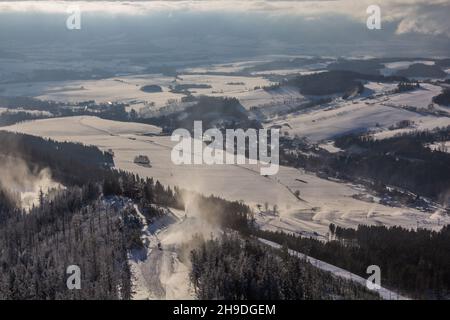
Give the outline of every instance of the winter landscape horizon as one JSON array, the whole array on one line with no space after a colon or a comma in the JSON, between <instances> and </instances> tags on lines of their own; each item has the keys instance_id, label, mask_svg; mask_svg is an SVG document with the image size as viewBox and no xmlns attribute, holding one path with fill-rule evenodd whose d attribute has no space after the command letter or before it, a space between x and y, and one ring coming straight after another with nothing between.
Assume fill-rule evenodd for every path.
<instances>
[{"instance_id":1,"label":"winter landscape horizon","mask_svg":"<svg viewBox=\"0 0 450 320\"><path fill-rule=\"evenodd\" d=\"M446 0L281 1L273 0L178 0L169 1L0 1L0 300L157 300L186 301L168 306L172 315L205 318L211 313L222 315L277 315L277 304L245 305L245 301L348 300L448 300L450 296L450 20L450 2ZM235 308L213 310L201 305L192 306L187 301L239 301Z\"/></svg>"}]
</instances>

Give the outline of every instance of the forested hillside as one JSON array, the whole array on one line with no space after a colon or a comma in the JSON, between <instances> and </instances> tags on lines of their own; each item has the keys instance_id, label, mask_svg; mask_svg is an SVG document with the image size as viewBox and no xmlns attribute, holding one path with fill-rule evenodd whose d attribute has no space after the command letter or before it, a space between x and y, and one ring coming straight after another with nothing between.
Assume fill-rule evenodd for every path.
<instances>
[{"instance_id":1,"label":"forested hillside","mask_svg":"<svg viewBox=\"0 0 450 320\"><path fill-rule=\"evenodd\" d=\"M89 201L88 189L73 189L62 193L51 201L47 200L27 214L16 212L0 224L0 262L0 299L128 299L132 296L130 272L127 261L127 247L131 234L124 219L127 212L118 210L98 201ZM81 290L68 290L66 283L67 277L66 268L71 265L79 266L81 271Z\"/></svg>"},{"instance_id":2,"label":"forested hillside","mask_svg":"<svg viewBox=\"0 0 450 320\"><path fill-rule=\"evenodd\" d=\"M162 212L150 209L152 204L156 203L166 206L181 206L172 190L164 188L161 184L150 179L143 180L131 174L111 170L105 164L111 163L111 158L97 149L76 144L54 142L34 137L0 132L0 139L4 147L1 151L1 156L24 160L32 168L50 168L56 179L66 187L46 197L42 192L39 198L39 205L26 212L21 209L17 193L7 189L8 185L0 183L0 299L129 299L132 295L131 279L127 254L130 249L142 246L140 241L141 225L134 209L126 204L126 199L132 199L141 204L146 215L150 219ZM70 265L80 266L82 277L81 290L68 290L66 283L67 276L66 269Z\"/></svg>"},{"instance_id":3,"label":"forested hillside","mask_svg":"<svg viewBox=\"0 0 450 320\"><path fill-rule=\"evenodd\" d=\"M391 288L397 289L409 296L416 298L444 298L450 295L450 227L446 226L439 232L422 229L415 231L396 227L388 228L384 226L366 226L360 225L357 230L341 228L330 224L330 234L333 240L326 242L289 235L281 232L261 231L256 232L257 236L282 244L286 244L289 248L303 253L350 271L363 277L367 277L366 268L370 265L378 265L381 269L382 285Z\"/></svg>"},{"instance_id":4,"label":"forested hillside","mask_svg":"<svg viewBox=\"0 0 450 320\"><path fill-rule=\"evenodd\" d=\"M230 98L201 96L196 99L196 103L182 111L171 114L149 119L140 119L140 121L156 125L163 127L165 131L170 132L178 128L185 128L192 131L194 126L194 121L202 121L203 130L210 128L225 128L232 129L239 128L243 129L252 128L261 128L259 122L255 120L251 120L246 110L236 98Z\"/></svg>"},{"instance_id":5,"label":"forested hillside","mask_svg":"<svg viewBox=\"0 0 450 320\"><path fill-rule=\"evenodd\" d=\"M336 158L331 165L333 169L348 176L369 178L374 181L388 185L393 185L433 199L445 204L449 200L446 192L450 187L450 172L449 168L450 154L438 151L433 151L426 147L426 143L437 141L446 141L450 136L450 128L443 128L432 132L418 132L381 140L376 140L368 136L352 136L341 137L336 140L336 146L344 149L359 148L363 152L350 154L344 158Z\"/></svg>"},{"instance_id":6,"label":"forested hillside","mask_svg":"<svg viewBox=\"0 0 450 320\"><path fill-rule=\"evenodd\" d=\"M242 241L239 237L225 234L222 238L204 242L199 249L193 251L191 255L192 267L191 278L194 284L198 298L202 299L253 300L272 300L276 299L287 300L347 299L379 299L378 295L359 285L333 276L329 273L321 271L310 264L295 257L290 256L286 251L281 252L270 249L254 240L248 240Z\"/></svg>"},{"instance_id":7,"label":"forested hillside","mask_svg":"<svg viewBox=\"0 0 450 320\"><path fill-rule=\"evenodd\" d=\"M0 299L130 299L133 295L130 269L128 263L128 253L133 249L140 249L143 245L141 238L142 224L132 204L138 204L148 223L165 214L164 206L184 210L182 191L177 188L172 190L151 179L144 179L132 174L111 169L111 156L96 149L78 144L62 143L25 135L0 132L0 140L5 147L0 152L0 157L11 157L26 162L32 171L44 168L50 169L54 178L66 187L47 196L41 191L38 205L25 212L20 206L19 193L8 189L8 184L0 184ZM203 218L215 224L239 230L248 230L250 209L240 202L229 202L217 197L206 197L189 192L189 197L197 203L197 210L204 212ZM68 290L66 284L67 276L66 269L70 264L81 267L82 277L81 290Z\"/></svg>"}]
</instances>

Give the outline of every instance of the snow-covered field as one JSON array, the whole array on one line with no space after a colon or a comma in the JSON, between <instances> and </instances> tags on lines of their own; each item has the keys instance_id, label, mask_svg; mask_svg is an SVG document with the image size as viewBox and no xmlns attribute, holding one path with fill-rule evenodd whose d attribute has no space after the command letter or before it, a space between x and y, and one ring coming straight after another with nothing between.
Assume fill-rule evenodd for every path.
<instances>
[{"instance_id":1,"label":"snow-covered field","mask_svg":"<svg viewBox=\"0 0 450 320\"><path fill-rule=\"evenodd\" d=\"M310 141L315 142L354 132L375 131L376 138L385 138L390 137L398 133L436 128L450 125L450 117L429 115L407 110L408 107L414 107L428 112L427 106L432 103L432 98L441 92L441 87L429 84L421 84L422 88L414 91L396 94L390 94L386 92L396 88L395 84L380 84L371 82L364 86L381 95L371 99L356 99L352 101L337 100L324 108L317 108L304 112L300 112L274 119L269 125L281 125L283 130L292 135L296 134L303 137L307 137ZM414 121L414 127L401 129L389 130L387 129L402 120ZM450 111L435 105L434 108L446 112Z\"/></svg>"},{"instance_id":2,"label":"snow-covered field","mask_svg":"<svg viewBox=\"0 0 450 320\"><path fill-rule=\"evenodd\" d=\"M10 84L2 85L3 90L2 95L9 96L31 96L39 99L73 103L94 100L99 103L112 102L120 102L133 104L142 104L146 102L154 102L156 108L164 106L169 99L180 99L183 95L169 92L169 85L173 78L160 75L148 75L144 76L117 77L108 79L94 80L81 80L50 82L41 82ZM162 86L163 92L147 93L140 90L141 86L156 84Z\"/></svg>"},{"instance_id":3,"label":"snow-covered field","mask_svg":"<svg viewBox=\"0 0 450 320\"><path fill-rule=\"evenodd\" d=\"M419 63L429 65L434 65L435 63L434 61L430 61L419 60L415 61L398 61L384 64L385 68L381 70L380 71L381 74L385 76L389 76L395 74L397 71L406 69L411 65L417 63Z\"/></svg>"},{"instance_id":4,"label":"snow-covered field","mask_svg":"<svg viewBox=\"0 0 450 320\"><path fill-rule=\"evenodd\" d=\"M195 73L199 74L211 72L230 73L239 72L248 67L254 66L257 63L267 62L267 59L257 59L255 60L241 61L228 63L216 64L204 66L188 68L185 68L183 71L187 73Z\"/></svg>"},{"instance_id":5,"label":"snow-covered field","mask_svg":"<svg viewBox=\"0 0 450 320\"><path fill-rule=\"evenodd\" d=\"M384 139L392 137L396 135L410 133L416 131L432 130L432 129L445 127L450 126L450 118L446 117L422 116L414 120L415 124L411 128L407 128L391 130L386 130L374 133L373 135L375 139Z\"/></svg>"},{"instance_id":6,"label":"snow-covered field","mask_svg":"<svg viewBox=\"0 0 450 320\"><path fill-rule=\"evenodd\" d=\"M93 117L75 117L40 120L17 124L3 129L52 138L61 141L73 141L97 146L104 150L113 149L115 156L115 164L117 168L136 173L142 176L154 177L166 185L177 186L209 195L214 194L230 200L242 200L255 208L258 223L265 229L279 228L296 233L317 234L326 238L329 223L351 227L360 224L368 224L401 225L412 228L419 226L436 229L441 227L445 223L450 223L446 217L438 219L432 218L430 214L420 212L414 209L390 207L378 204L376 200L372 203L355 199L351 196L360 193L361 189L355 186L322 179L314 175L291 168L281 166L277 175L265 177L260 175L259 167L251 165L176 165L172 163L170 156L174 142L170 142L170 137L160 136L145 136L141 134L158 132L157 128L140 124L115 122L103 120ZM137 165L133 161L134 157L141 154L148 156L151 162L150 168ZM257 205L264 207L265 202L270 209L266 212L258 212ZM300 200L294 194L296 190L300 190ZM272 212L273 205L277 206L277 214Z\"/></svg>"},{"instance_id":7,"label":"snow-covered field","mask_svg":"<svg viewBox=\"0 0 450 320\"><path fill-rule=\"evenodd\" d=\"M99 136L101 137L106 136L125 135L158 134L161 132L161 128L155 126L137 123L124 123L116 121L100 119L101 118L86 116L76 116L72 117L43 119L42 121L33 121L17 124L17 131L28 134L49 137L58 140L64 140L67 136L67 140L71 141L78 138L86 137L86 139ZM16 131L15 126L1 128L7 130L10 128Z\"/></svg>"},{"instance_id":8,"label":"snow-covered field","mask_svg":"<svg viewBox=\"0 0 450 320\"><path fill-rule=\"evenodd\" d=\"M310 141L315 142L326 139L330 139L337 136L354 132L363 132L372 129L377 129L390 126L402 120L417 120L421 115L402 109L385 106L378 103L370 104L366 101L336 102L332 106L325 109L318 109L307 113L293 114L276 120L270 124L283 125L282 131L286 131L292 136L296 134L302 137L307 137Z\"/></svg>"},{"instance_id":9,"label":"snow-covered field","mask_svg":"<svg viewBox=\"0 0 450 320\"><path fill-rule=\"evenodd\" d=\"M411 106L419 108L427 108L430 103L432 103L432 98L437 95L441 93L442 88L439 86L423 83L421 84L421 88L413 91L396 94L389 96L389 100L388 103L397 105L402 106Z\"/></svg>"},{"instance_id":10,"label":"snow-covered field","mask_svg":"<svg viewBox=\"0 0 450 320\"><path fill-rule=\"evenodd\" d=\"M195 95L205 95L237 97L248 92L253 91L255 87L268 86L271 82L262 77L248 77L205 75L181 75L177 78L165 76L158 74L143 74L96 80L80 80L2 84L0 88L3 96L27 96L45 100L73 103L93 100L99 103L113 102L128 103L131 108L138 110L144 106L153 103L155 109L161 108L172 101L180 101L184 94L170 92L170 86L176 85L201 84L207 84L212 88L194 88L188 90ZM162 88L162 92L147 93L140 89L146 85L158 85Z\"/></svg>"},{"instance_id":11,"label":"snow-covered field","mask_svg":"<svg viewBox=\"0 0 450 320\"><path fill-rule=\"evenodd\" d=\"M210 88L198 88L188 89L195 95L218 95L222 93L228 96L234 96L233 94L252 90L258 86L267 86L273 84L270 81L261 77L228 76L216 75L194 75L191 74L187 75L180 75L177 80L177 84L206 84L212 87Z\"/></svg>"},{"instance_id":12,"label":"snow-covered field","mask_svg":"<svg viewBox=\"0 0 450 320\"><path fill-rule=\"evenodd\" d=\"M276 69L272 70L262 71L251 72L252 75L256 75L260 76L265 75L274 75L283 76L295 74L298 75L306 75L313 74L321 72L325 72L327 70L316 70L315 68L326 68L326 64L317 64L313 66L316 67L314 68L296 68Z\"/></svg>"},{"instance_id":13,"label":"snow-covered field","mask_svg":"<svg viewBox=\"0 0 450 320\"><path fill-rule=\"evenodd\" d=\"M278 89L267 91L263 89L259 89L255 90L236 92L232 95L237 98L243 106L247 109L249 109L253 107L277 109L282 109L290 106L294 106L306 101L308 101L306 97L299 93L298 89L290 87L283 87Z\"/></svg>"}]
</instances>

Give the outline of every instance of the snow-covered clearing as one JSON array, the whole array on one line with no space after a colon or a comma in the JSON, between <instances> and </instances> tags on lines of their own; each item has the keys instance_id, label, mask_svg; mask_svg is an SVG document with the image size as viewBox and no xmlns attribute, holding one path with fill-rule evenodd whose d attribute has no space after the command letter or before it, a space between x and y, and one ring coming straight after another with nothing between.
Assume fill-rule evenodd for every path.
<instances>
[{"instance_id":1,"label":"snow-covered clearing","mask_svg":"<svg viewBox=\"0 0 450 320\"><path fill-rule=\"evenodd\" d=\"M321 148L324 149L329 152L332 153L337 153L343 151L343 150L335 146L334 141L325 141L324 143L317 145Z\"/></svg>"},{"instance_id":2,"label":"snow-covered clearing","mask_svg":"<svg viewBox=\"0 0 450 320\"><path fill-rule=\"evenodd\" d=\"M299 252L289 249L289 254L300 258L305 260L314 266L324 271L332 273L334 276L355 282L365 287L367 280L355 274L343 269L320 260L311 257ZM388 300L409 300L409 299L397 293L382 287L376 291L383 299ZM278 249L281 248L281 245L264 239L259 238L259 241L267 245Z\"/></svg>"},{"instance_id":3,"label":"snow-covered clearing","mask_svg":"<svg viewBox=\"0 0 450 320\"><path fill-rule=\"evenodd\" d=\"M235 92L232 96L238 99L243 106L247 109L254 107L261 108L271 108L277 110L281 110L287 107L291 106L296 106L308 100L306 97L299 93L298 89L290 87L283 87L278 89L267 91L263 89L260 89L248 91Z\"/></svg>"},{"instance_id":4,"label":"snow-covered clearing","mask_svg":"<svg viewBox=\"0 0 450 320\"><path fill-rule=\"evenodd\" d=\"M392 137L400 134L404 134L411 133L415 131L419 131L430 130L437 128L441 128L445 127L450 126L450 117L421 116L419 118L413 119L414 125L410 128L406 128L391 130L385 130L378 132L374 133L373 135L375 139L384 139Z\"/></svg>"},{"instance_id":5,"label":"snow-covered clearing","mask_svg":"<svg viewBox=\"0 0 450 320\"><path fill-rule=\"evenodd\" d=\"M397 88L397 83L386 83L374 82L370 81L366 83L363 84L366 89L363 95L374 94L382 94L393 90Z\"/></svg>"},{"instance_id":6,"label":"snow-covered clearing","mask_svg":"<svg viewBox=\"0 0 450 320\"><path fill-rule=\"evenodd\" d=\"M111 122L92 117L73 117L32 121L18 124L1 129L48 137L56 140L79 142L90 145L95 145L104 150L112 149L115 155L114 160L117 168L138 174L143 177L153 177L165 185L178 186L207 195L213 194L231 200L242 200L255 208L258 223L265 229L282 229L290 232L311 234L315 232L320 236L325 237L331 222L344 227L354 227L360 224L383 225L400 225L410 228L422 227L440 230L443 224L450 223L449 218L431 219L430 214L407 208L388 207L378 203L376 198L373 202L367 202L356 199L351 196L363 192L357 186L326 180L293 168L281 166L277 175L265 177L260 175L259 167L255 165L175 165L171 160L171 150L175 143L170 141L170 137L162 136L142 136L146 131L150 133L158 132L155 127L132 123ZM134 157L141 154L149 156L151 167L139 166L133 162ZM266 212L258 212L257 205L269 205L270 210L277 204L277 215ZM293 193L300 191L300 200Z\"/></svg>"},{"instance_id":7,"label":"snow-covered clearing","mask_svg":"<svg viewBox=\"0 0 450 320\"><path fill-rule=\"evenodd\" d=\"M411 106L419 108L427 108L430 103L432 103L432 98L437 95L441 93L442 89L440 86L433 85L424 83L422 83L420 89L415 90L407 92L400 93L389 96L389 100L385 102L388 104L392 104L400 106Z\"/></svg>"}]
</instances>

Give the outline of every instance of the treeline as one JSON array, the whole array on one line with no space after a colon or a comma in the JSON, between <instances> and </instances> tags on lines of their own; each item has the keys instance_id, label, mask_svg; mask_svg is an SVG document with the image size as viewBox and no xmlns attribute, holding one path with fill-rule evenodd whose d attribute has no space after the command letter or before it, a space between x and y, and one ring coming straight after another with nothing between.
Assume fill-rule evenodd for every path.
<instances>
[{"instance_id":1,"label":"treeline","mask_svg":"<svg viewBox=\"0 0 450 320\"><path fill-rule=\"evenodd\" d=\"M134 112L127 112L125 104L119 103L115 103L111 104L105 103L98 104L93 101L85 101L74 104L36 99L27 97L0 97L0 107L11 109L0 114L0 126L11 125L22 121L33 120L57 117L84 116L94 116L109 120L124 121L135 121L139 119ZM26 111L11 111L19 108ZM42 113L33 113L29 111L37 111Z\"/></svg>"},{"instance_id":2,"label":"treeline","mask_svg":"<svg viewBox=\"0 0 450 320\"><path fill-rule=\"evenodd\" d=\"M383 62L378 59L354 59L348 60L340 58L338 60L328 65L328 70L343 70L355 72L364 74L379 75L381 69L385 68Z\"/></svg>"},{"instance_id":3,"label":"treeline","mask_svg":"<svg viewBox=\"0 0 450 320\"><path fill-rule=\"evenodd\" d=\"M109 71L99 68L93 68L89 70L69 69L35 69L25 73L18 73L13 75L15 76L2 83L22 83L31 82L54 81L77 80L86 80L108 78L116 76L113 72Z\"/></svg>"},{"instance_id":4,"label":"treeline","mask_svg":"<svg viewBox=\"0 0 450 320\"><path fill-rule=\"evenodd\" d=\"M378 295L357 284L333 276L329 273L321 271L305 261L289 255L286 250L282 251L272 249L253 240L248 239L243 241L240 237L226 234L218 239L213 239L203 242L199 248L191 252L192 270L190 274L198 299L253 300L302 300L335 299L379 299Z\"/></svg>"},{"instance_id":5,"label":"treeline","mask_svg":"<svg viewBox=\"0 0 450 320\"><path fill-rule=\"evenodd\" d=\"M397 87L396 92L400 93L405 92L412 91L420 88L420 85L418 81L414 82L402 82L398 83Z\"/></svg>"},{"instance_id":6,"label":"treeline","mask_svg":"<svg viewBox=\"0 0 450 320\"><path fill-rule=\"evenodd\" d=\"M435 299L445 299L449 297L450 291L450 226L445 226L438 232L422 229L410 230L399 227L371 226L360 225L357 229L346 229L330 224L330 237L334 240L327 242L306 238L280 232L265 231L259 230L254 232L256 236L286 245L290 248L350 271L363 277L367 277L366 268L371 265L377 265L381 268L382 286L397 289L409 296L414 298Z\"/></svg>"},{"instance_id":7,"label":"treeline","mask_svg":"<svg viewBox=\"0 0 450 320\"><path fill-rule=\"evenodd\" d=\"M450 89L444 89L443 92L433 98L433 102L440 105L449 106L450 104Z\"/></svg>"},{"instance_id":8,"label":"treeline","mask_svg":"<svg viewBox=\"0 0 450 320\"><path fill-rule=\"evenodd\" d=\"M231 202L215 196L210 196L208 197L187 191L183 191L189 194L190 202L194 204L192 209L202 214L201 218L209 222L214 225L218 225L224 228L236 230L247 235L250 231L252 218L252 211L249 206L239 201L235 201ZM185 209L190 210L189 205Z\"/></svg>"},{"instance_id":9,"label":"treeline","mask_svg":"<svg viewBox=\"0 0 450 320\"><path fill-rule=\"evenodd\" d=\"M47 111L51 112L53 111L57 111L58 107L60 107L62 103L57 103L53 101L41 100L35 98L27 97L8 97L0 96L0 106L4 108L11 109L21 108L25 110L30 110Z\"/></svg>"},{"instance_id":10,"label":"treeline","mask_svg":"<svg viewBox=\"0 0 450 320\"><path fill-rule=\"evenodd\" d=\"M382 82L405 81L409 81L403 77L395 77L393 76L387 77L379 75L365 74L351 71L337 70L333 70L331 71L323 72L306 75L302 75L287 81L286 84L298 87L301 93L307 95L326 95L346 93L355 91L360 92L363 88L361 81L365 80L372 81Z\"/></svg>"},{"instance_id":11,"label":"treeline","mask_svg":"<svg viewBox=\"0 0 450 320\"><path fill-rule=\"evenodd\" d=\"M0 113L0 126L6 126L10 125L24 121L36 120L41 119L48 118L48 116L40 114L35 114L28 112L24 111L14 112L6 111Z\"/></svg>"},{"instance_id":12,"label":"treeline","mask_svg":"<svg viewBox=\"0 0 450 320\"><path fill-rule=\"evenodd\" d=\"M447 75L447 73L443 71L439 65L429 65L422 63L415 63L408 66L408 68L396 71L395 75L411 78L417 77L432 78L445 78Z\"/></svg>"}]
</instances>

